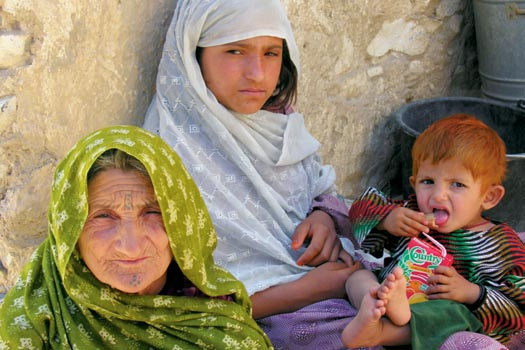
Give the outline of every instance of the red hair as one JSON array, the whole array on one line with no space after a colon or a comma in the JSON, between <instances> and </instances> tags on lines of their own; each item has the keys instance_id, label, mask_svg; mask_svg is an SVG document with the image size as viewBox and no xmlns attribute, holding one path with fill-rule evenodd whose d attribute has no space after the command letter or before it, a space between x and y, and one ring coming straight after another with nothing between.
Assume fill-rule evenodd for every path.
<instances>
[{"instance_id":1,"label":"red hair","mask_svg":"<svg viewBox=\"0 0 525 350\"><path fill-rule=\"evenodd\" d=\"M412 158L413 162L412 169L413 176L416 176L422 162L428 160L433 164L454 158L459 159L462 163L471 173L474 179L482 179L482 190L486 190L491 185L501 185L505 177L507 164L506 157L506 148L504 142L496 132L481 121L473 116L466 114L455 114L434 122L422 133L417 138L412 149Z\"/></svg>"}]
</instances>

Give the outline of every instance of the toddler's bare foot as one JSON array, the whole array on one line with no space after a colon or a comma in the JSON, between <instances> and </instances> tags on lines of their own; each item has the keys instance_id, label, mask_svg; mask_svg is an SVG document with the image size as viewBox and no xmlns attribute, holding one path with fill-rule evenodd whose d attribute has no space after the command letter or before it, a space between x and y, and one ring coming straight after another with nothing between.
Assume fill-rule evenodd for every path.
<instances>
[{"instance_id":1,"label":"toddler's bare foot","mask_svg":"<svg viewBox=\"0 0 525 350\"><path fill-rule=\"evenodd\" d=\"M374 288L367 294L363 298L357 315L346 327L343 331L342 336L343 343L347 348L368 347L379 345L378 340L378 334L381 334L383 326L383 322L382 317L385 313L384 301L377 298L377 288Z\"/></svg>"},{"instance_id":2,"label":"toddler's bare foot","mask_svg":"<svg viewBox=\"0 0 525 350\"><path fill-rule=\"evenodd\" d=\"M400 267L395 267L393 271L385 279L379 288L377 294L379 299L385 301L386 311L386 315L394 325L401 326L405 325L409 322L411 315L409 304L406 295L406 280L404 276L403 271Z\"/></svg>"}]
</instances>

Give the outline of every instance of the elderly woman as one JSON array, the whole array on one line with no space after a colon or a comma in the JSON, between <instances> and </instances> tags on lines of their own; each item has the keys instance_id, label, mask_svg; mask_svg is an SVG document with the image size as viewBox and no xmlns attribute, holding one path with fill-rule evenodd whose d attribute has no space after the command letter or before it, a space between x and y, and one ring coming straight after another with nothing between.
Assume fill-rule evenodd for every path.
<instances>
[{"instance_id":1,"label":"elderly woman","mask_svg":"<svg viewBox=\"0 0 525 350\"><path fill-rule=\"evenodd\" d=\"M251 317L251 304L243 285L230 274L215 264L212 255L216 242L215 232L198 190L175 152L158 137L136 127L109 127L95 132L79 142L59 165L55 174L49 211L49 235L33 255L17 283L6 296L0 308L0 349L244 349L271 349L270 342Z\"/></svg>"}]
</instances>

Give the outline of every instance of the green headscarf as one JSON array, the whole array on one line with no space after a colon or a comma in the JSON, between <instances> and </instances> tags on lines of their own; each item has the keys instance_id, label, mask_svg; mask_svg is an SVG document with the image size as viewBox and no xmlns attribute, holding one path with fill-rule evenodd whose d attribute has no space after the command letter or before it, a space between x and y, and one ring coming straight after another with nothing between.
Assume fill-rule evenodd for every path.
<instances>
[{"instance_id":1,"label":"green headscarf","mask_svg":"<svg viewBox=\"0 0 525 350\"><path fill-rule=\"evenodd\" d=\"M57 167L52 187L52 196L48 213L49 235L32 256L16 284L6 296L0 308L0 349L170 349L272 349L269 340L251 317L251 303L243 285L229 273L215 264L212 253L216 245L216 236L208 213L198 189L175 152L159 137L134 126L117 126L96 131L80 141ZM87 189L87 173L96 159L108 149L120 149L141 161L148 171L161 209L166 230L175 260L183 273L198 289L210 296L233 295L235 302L220 299L197 297L128 294L112 288L96 279L80 258L76 245L88 214Z\"/></svg>"}]
</instances>

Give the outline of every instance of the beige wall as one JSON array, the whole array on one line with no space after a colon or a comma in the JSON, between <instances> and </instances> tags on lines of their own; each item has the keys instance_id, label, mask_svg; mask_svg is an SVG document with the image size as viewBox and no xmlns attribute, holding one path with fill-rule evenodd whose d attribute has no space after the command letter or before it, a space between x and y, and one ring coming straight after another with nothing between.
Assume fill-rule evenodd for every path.
<instances>
[{"instance_id":1,"label":"beige wall","mask_svg":"<svg viewBox=\"0 0 525 350\"><path fill-rule=\"evenodd\" d=\"M135 0L67 0L0 0L0 293L11 286L30 253L46 234L46 213L51 176L56 163L77 140L90 131L106 125L123 123L140 124L154 89L155 75L164 37L176 0L139 1ZM339 192L352 199L369 183L381 183L390 176L387 164L392 155L393 144L389 113L409 101L422 98L455 94L477 95L478 89L471 9L468 0L359 0L283 0L293 25L301 52L302 62L298 110L303 111L311 131L323 144L321 152L325 161L334 165L338 176Z\"/></svg>"}]
</instances>

